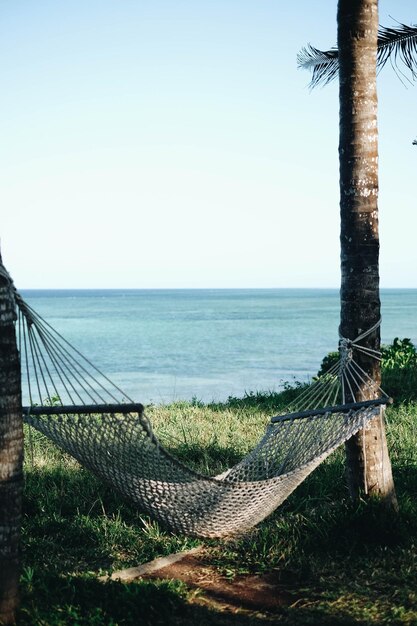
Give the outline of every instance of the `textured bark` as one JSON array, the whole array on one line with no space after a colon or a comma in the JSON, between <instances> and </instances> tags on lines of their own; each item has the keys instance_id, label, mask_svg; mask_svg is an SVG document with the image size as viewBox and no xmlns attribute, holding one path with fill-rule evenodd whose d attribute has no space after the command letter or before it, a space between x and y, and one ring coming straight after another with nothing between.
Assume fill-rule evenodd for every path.
<instances>
[{"instance_id":1,"label":"textured bark","mask_svg":"<svg viewBox=\"0 0 417 626\"><path fill-rule=\"evenodd\" d=\"M378 141L377 118L376 65L378 23L378 0L338 0L338 24L340 123L339 157L340 169L341 259L341 335L352 340L373 326L380 319L379 274L378 190ZM349 490L354 499L368 495L381 497L393 507L397 506L390 461L386 443L383 411L362 430L346 444ZM355 358L372 379L380 384L380 365L377 360L357 354ZM380 333L378 329L363 341L363 345L376 350L380 349ZM365 390L365 397L369 399L376 396L376 390Z\"/></svg>"},{"instance_id":2,"label":"textured bark","mask_svg":"<svg viewBox=\"0 0 417 626\"><path fill-rule=\"evenodd\" d=\"M18 583L20 571L19 544L23 476L22 472L23 452L23 437L20 364L16 341L14 322L15 318L14 298L9 281L0 274L0 624L14 624L18 602Z\"/></svg>"}]
</instances>

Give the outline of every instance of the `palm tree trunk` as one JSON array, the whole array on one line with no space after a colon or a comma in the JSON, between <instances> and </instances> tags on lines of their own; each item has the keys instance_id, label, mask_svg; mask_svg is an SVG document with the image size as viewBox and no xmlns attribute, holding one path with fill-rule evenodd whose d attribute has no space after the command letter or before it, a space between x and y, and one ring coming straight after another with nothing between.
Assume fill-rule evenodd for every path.
<instances>
[{"instance_id":1,"label":"palm tree trunk","mask_svg":"<svg viewBox=\"0 0 417 626\"><path fill-rule=\"evenodd\" d=\"M23 436L20 365L16 341L14 322L16 315L12 286L2 265L0 256L0 456L0 624L14 624L18 605L18 582L20 570L19 541L21 518L21 506L23 479L22 469L23 453Z\"/></svg>"},{"instance_id":2,"label":"palm tree trunk","mask_svg":"<svg viewBox=\"0 0 417 626\"><path fill-rule=\"evenodd\" d=\"M376 324L380 317L379 280L378 185L378 141L377 118L376 65L378 27L378 0L338 0L338 25L340 121L339 157L340 163L341 259L341 335L352 340ZM348 480L350 492L354 499L365 496L378 496L395 508L397 504L385 434L384 417L382 413L371 421L365 428L346 443ZM375 359L355 354L355 358L372 379L380 384L380 364ZM362 344L377 351L380 347L380 333L378 328L364 340ZM376 390L366 389L363 394L368 398L375 396Z\"/></svg>"}]
</instances>

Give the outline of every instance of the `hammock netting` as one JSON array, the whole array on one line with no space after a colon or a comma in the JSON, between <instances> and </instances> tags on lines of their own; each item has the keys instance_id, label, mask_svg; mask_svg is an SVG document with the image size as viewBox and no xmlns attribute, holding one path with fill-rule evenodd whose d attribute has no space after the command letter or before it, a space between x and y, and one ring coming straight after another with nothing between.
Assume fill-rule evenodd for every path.
<instances>
[{"instance_id":1,"label":"hammock netting","mask_svg":"<svg viewBox=\"0 0 417 626\"><path fill-rule=\"evenodd\" d=\"M136 404L31 308L12 287L17 309L16 327L22 368L22 390L28 406L23 407L24 421L45 435L153 518L175 532L202 537L223 537L245 532L273 512L305 478L339 446L378 414L387 397L377 400L335 407L336 402L344 402L345 390L353 397L368 387L376 396L375 384L355 362L352 355L354 348L361 349L360 341L346 343L340 360L332 369L302 392L284 414L272 418L257 446L236 465L220 475L209 477L197 473L169 453L155 435L140 403Z\"/></svg>"}]
</instances>

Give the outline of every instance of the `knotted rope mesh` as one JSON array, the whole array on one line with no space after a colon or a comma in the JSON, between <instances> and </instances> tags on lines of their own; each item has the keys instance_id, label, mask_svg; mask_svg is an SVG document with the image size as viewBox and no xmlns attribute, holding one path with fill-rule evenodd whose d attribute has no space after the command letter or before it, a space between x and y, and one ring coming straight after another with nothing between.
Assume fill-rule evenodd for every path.
<instances>
[{"instance_id":1,"label":"knotted rope mesh","mask_svg":"<svg viewBox=\"0 0 417 626\"><path fill-rule=\"evenodd\" d=\"M24 409L24 420L73 456L84 466L109 483L141 509L173 531L201 537L222 537L244 532L265 518L332 452L379 412L380 406L359 405L344 406L317 411L317 407L334 404L343 397L343 379L347 370L350 385L354 379L363 388L363 381L355 376L351 344L336 364L323 376L304 390L288 409L294 412L273 418L259 444L235 466L218 476L208 477L194 471L172 456L156 438L140 404L136 404L44 320L14 291L17 308L17 330L22 369L23 394L28 404Z\"/></svg>"}]
</instances>

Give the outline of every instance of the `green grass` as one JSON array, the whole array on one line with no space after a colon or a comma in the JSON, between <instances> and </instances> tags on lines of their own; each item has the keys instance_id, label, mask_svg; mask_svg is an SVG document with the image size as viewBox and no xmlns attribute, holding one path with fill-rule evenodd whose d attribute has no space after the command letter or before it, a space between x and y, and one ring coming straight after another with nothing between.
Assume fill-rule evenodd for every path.
<instances>
[{"instance_id":1,"label":"green grass","mask_svg":"<svg viewBox=\"0 0 417 626\"><path fill-rule=\"evenodd\" d=\"M417 625L417 403L407 402L387 410L387 433L400 508L400 515L381 514L379 506L363 503L355 508L350 504L345 484L343 450L339 450L314 472L272 516L246 536L237 540L205 542L214 564L230 578L242 573L278 572L283 585L293 591L298 599L293 606L281 608L274 616L226 614L190 603L193 593L180 582L136 582L128 585L117 582L102 583L97 579L102 574L143 563L156 557L199 545L199 541L171 534L161 528L51 444L38 432L26 430L25 493L24 501L22 599L19 625L54 626L69 624L76 626L127 626L141 624L235 624L251 626L268 623L287 624L380 624ZM167 407L151 406L148 413L158 434L173 453L202 472L217 473L234 463L257 442L269 417L281 406L287 404L293 389L280 394L250 394L242 399L230 398L226 404L176 403Z\"/></svg>"}]
</instances>

